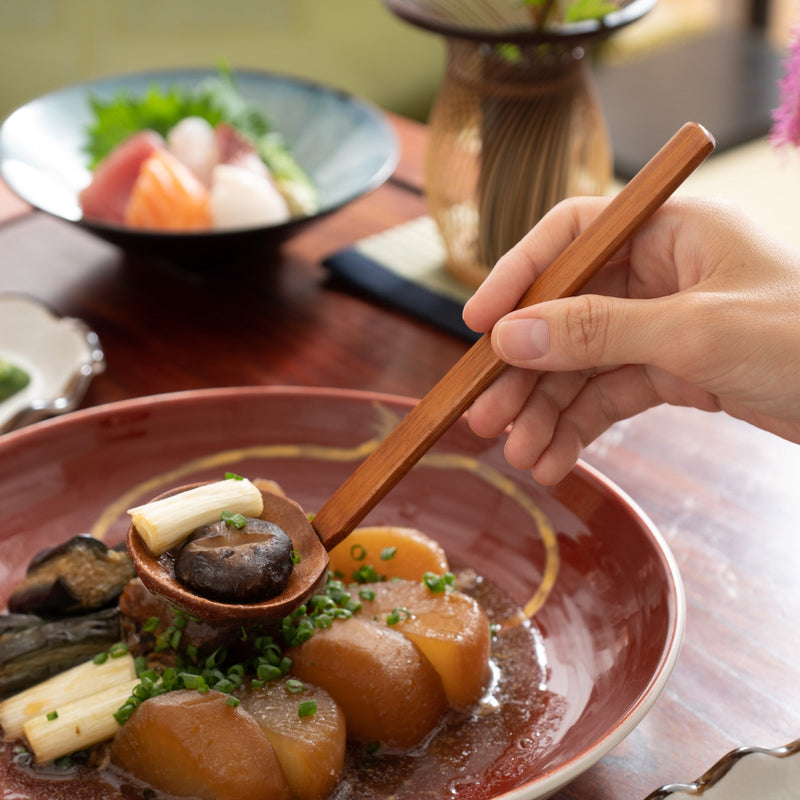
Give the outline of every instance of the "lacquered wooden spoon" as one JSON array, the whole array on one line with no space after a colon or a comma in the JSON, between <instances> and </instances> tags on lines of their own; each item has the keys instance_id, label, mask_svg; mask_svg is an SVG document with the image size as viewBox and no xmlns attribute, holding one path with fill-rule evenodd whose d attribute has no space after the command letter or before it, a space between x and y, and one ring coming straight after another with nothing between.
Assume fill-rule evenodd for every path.
<instances>
[{"instance_id":1,"label":"lacquered wooden spoon","mask_svg":"<svg viewBox=\"0 0 800 800\"><path fill-rule=\"evenodd\" d=\"M344 539L502 371L505 365L493 352L489 333L481 337L322 506L311 521L297 503L265 492L265 512L261 515L285 529L302 558L295 567L286 590L272 599L247 605L222 603L196 595L178 583L163 560L153 556L132 526L128 536L128 549L140 578L150 590L192 615L219 622L238 622L282 619L323 585L328 565L328 551ZM523 296L519 307L575 294L589 279L655 211L714 149L714 138L699 124L687 122L616 196L586 230L563 251Z\"/></svg>"}]
</instances>

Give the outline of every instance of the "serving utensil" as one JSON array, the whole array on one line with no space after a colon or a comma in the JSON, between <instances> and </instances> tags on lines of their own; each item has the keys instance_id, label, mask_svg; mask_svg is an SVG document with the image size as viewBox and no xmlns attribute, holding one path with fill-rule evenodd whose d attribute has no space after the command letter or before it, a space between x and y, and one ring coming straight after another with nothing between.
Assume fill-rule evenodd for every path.
<instances>
[{"instance_id":1,"label":"serving utensil","mask_svg":"<svg viewBox=\"0 0 800 800\"><path fill-rule=\"evenodd\" d=\"M299 556L286 590L272 599L246 605L222 603L191 593L176 580L167 560L152 555L133 526L129 529L127 543L134 566L147 588L192 615L209 620L232 623L282 619L324 584L328 563L328 552L345 538L503 370L506 365L494 353L489 332L481 337L328 499L311 521L295 501L264 491L265 509L262 516L276 523L288 533ZM684 124L582 233L553 262L522 297L518 307L572 295L622 246L714 149L714 138L701 125L692 122Z\"/></svg>"}]
</instances>

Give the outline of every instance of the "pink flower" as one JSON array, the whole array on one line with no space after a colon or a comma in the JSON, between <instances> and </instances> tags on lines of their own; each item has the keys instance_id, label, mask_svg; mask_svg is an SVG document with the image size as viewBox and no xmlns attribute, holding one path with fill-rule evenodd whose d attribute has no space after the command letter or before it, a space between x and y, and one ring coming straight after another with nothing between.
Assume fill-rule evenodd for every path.
<instances>
[{"instance_id":1,"label":"pink flower","mask_svg":"<svg viewBox=\"0 0 800 800\"><path fill-rule=\"evenodd\" d=\"M773 113L773 125L770 135L770 140L774 145L779 146L788 144L800 147L800 24L793 31L792 42L789 52L784 62L785 74L779 83L780 105Z\"/></svg>"}]
</instances>

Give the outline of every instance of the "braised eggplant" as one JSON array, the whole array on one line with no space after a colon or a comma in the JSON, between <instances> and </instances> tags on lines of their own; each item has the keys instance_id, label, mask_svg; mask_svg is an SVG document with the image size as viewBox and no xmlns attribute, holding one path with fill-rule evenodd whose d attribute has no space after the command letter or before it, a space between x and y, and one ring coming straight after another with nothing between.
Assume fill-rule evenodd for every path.
<instances>
[{"instance_id":1,"label":"braised eggplant","mask_svg":"<svg viewBox=\"0 0 800 800\"><path fill-rule=\"evenodd\" d=\"M78 616L47 620L33 614L18 614L0 615L0 695L8 694L25 688L63 671L107 649L121 638L119 610L115 607Z\"/></svg>"},{"instance_id":2,"label":"braised eggplant","mask_svg":"<svg viewBox=\"0 0 800 800\"><path fill-rule=\"evenodd\" d=\"M25 577L15 589L8 601L8 610L13 613L33 613L47 615L60 615L82 613L107 607L115 603L126 583L136 575L126 551L108 548L102 541L88 534L80 534L59 545L40 552L30 563Z\"/></svg>"}]
</instances>

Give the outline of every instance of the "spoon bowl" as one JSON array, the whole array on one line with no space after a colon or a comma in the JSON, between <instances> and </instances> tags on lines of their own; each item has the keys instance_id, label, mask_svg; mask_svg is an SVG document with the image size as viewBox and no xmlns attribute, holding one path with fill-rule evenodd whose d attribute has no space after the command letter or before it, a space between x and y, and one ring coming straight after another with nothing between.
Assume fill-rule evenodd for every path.
<instances>
[{"instance_id":1,"label":"spoon bowl","mask_svg":"<svg viewBox=\"0 0 800 800\"><path fill-rule=\"evenodd\" d=\"M135 567L147 587L194 615L207 619L254 619L278 621L310 596L325 578L328 551L344 539L504 369L505 363L494 354L489 333L483 335L422 399L314 515L313 528L298 505L293 504L305 520L301 525L295 511L287 520L288 529L275 518L263 517L283 527L301 554L300 566L307 558L309 563L295 574L286 590L274 598L248 606L218 603L185 590L166 570L155 568L158 561L144 546L134 529L129 533L129 551ZM610 202L594 221L565 249L537 279L520 300L518 308L574 294L593 276L714 149L714 138L698 123L686 123ZM290 501L275 504L275 513L288 513Z\"/></svg>"},{"instance_id":2,"label":"spoon bowl","mask_svg":"<svg viewBox=\"0 0 800 800\"><path fill-rule=\"evenodd\" d=\"M152 554L132 524L127 532L127 548L140 579L150 591L189 615L199 617L210 622L233 624L283 618L324 587L328 564L328 553L300 505L291 499L261 488L264 505L261 518L273 522L288 533L299 558L293 569L286 589L278 597L255 603L228 603L215 600L196 594L177 580L174 567L175 551L168 551L158 556ZM197 483L179 487L164 493L153 499L158 500L196 487L202 484Z\"/></svg>"}]
</instances>

